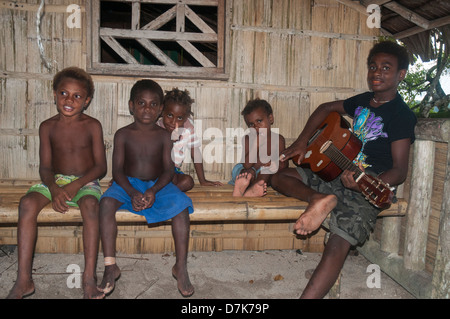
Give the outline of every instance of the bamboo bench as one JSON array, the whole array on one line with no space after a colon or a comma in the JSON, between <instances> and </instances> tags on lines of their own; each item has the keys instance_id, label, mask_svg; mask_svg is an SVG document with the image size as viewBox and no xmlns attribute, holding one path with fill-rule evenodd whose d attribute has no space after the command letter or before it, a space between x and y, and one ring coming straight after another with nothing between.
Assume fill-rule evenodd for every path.
<instances>
[{"instance_id":1,"label":"bamboo bench","mask_svg":"<svg viewBox=\"0 0 450 319\"><path fill-rule=\"evenodd\" d=\"M269 188L266 196L257 198L232 197L232 185L225 185L221 187L205 187L197 185L186 194L192 199L194 207L194 213L190 215L190 220L194 222L233 221L246 221L297 220L307 207L307 203L293 198L287 197ZM20 198L26 193L27 189L38 181L20 181L2 180L0 184L0 224L16 225L18 221L18 206ZM81 223L82 218L78 208L70 208L68 212L64 214L54 211L49 203L41 212L38 217L38 223L49 223L53 224L64 223ZM400 199L389 208L380 213L378 217L389 216L401 216L406 214L407 203L404 199ZM115 216L118 223L124 223L145 222L145 217L120 209ZM102 188L106 189L106 184L102 184Z\"/></svg>"}]
</instances>

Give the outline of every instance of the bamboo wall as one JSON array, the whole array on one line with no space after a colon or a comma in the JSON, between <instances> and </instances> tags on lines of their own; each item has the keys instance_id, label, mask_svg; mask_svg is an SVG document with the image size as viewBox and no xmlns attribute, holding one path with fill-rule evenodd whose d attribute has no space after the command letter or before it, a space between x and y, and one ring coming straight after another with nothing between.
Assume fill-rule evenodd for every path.
<instances>
[{"instance_id":1,"label":"bamboo wall","mask_svg":"<svg viewBox=\"0 0 450 319\"><path fill-rule=\"evenodd\" d=\"M366 17L332 0L236 0L229 3L230 37L228 52L229 77L227 81L156 79L165 90L177 87L189 90L196 101L193 107L195 120L202 120L203 130L210 127L219 128L225 138L226 128L246 128L240 113L248 99L258 97L267 99L274 109L275 125L289 141L297 137L310 113L322 102L347 97L366 89L366 56L379 30L366 28ZM12 6L3 1L0 10L2 27L0 33L0 104L1 108L0 127L0 179L39 179L37 168L39 164L37 131L40 123L55 113L51 87L53 74L65 67L72 66L86 67L86 24L79 28L68 28L66 23L69 13L64 12L68 4L77 3L84 9L84 1L64 0L45 0L47 10L41 20L41 35L45 54L54 67L49 71L42 63L37 44L36 15L39 0L22 1L20 6ZM113 76L93 76L96 88L95 97L86 113L99 119L103 126L110 165L113 136L116 130L132 121L128 111L128 102L130 88L137 79ZM205 164L206 176L211 179L228 181L233 163ZM204 146L210 145L212 138L204 137ZM186 166L187 171L192 173L192 167Z\"/></svg>"},{"instance_id":2,"label":"bamboo wall","mask_svg":"<svg viewBox=\"0 0 450 319\"><path fill-rule=\"evenodd\" d=\"M285 136L288 145L297 137L311 112L322 102L345 98L366 90L366 57L380 31L366 27L366 17L334 0L236 0L228 2L229 42L227 49L229 79L225 81L205 80L155 79L165 89L176 87L189 90L196 102L193 106L194 118L202 121L203 130L212 127L218 128L225 137L226 128L246 128L240 113L248 99L259 97L268 100L274 109L275 127ZM50 71L43 65L37 45L36 16L39 0L21 0L17 3L5 2L0 3L0 179L39 179L38 128L41 122L56 113L52 95L52 78L57 71L73 65L85 68L87 55L85 0L46 0L46 11L40 26L45 54L54 67ZM251 224L232 224L194 225L193 232L198 238L191 243L191 250L251 249L283 249L300 248L311 251L320 251L322 247L323 231L307 240L300 241L291 236L290 223ZM94 75L95 93L93 101L86 113L99 119L103 126L108 162L108 180L111 175L112 140L116 130L132 121L127 104L130 90L137 78ZM147 226L122 226L117 249L127 252L155 252L171 250L172 244L168 226L152 227L159 239L150 239L142 233L149 230ZM79 226L55 227L49 226L47 236L44 228L39 234L38 251L75 252L82 250ZM228 182L234 163L204 163L207 179ZM75 2L83 8L83 23L81 28L67 28L66 6ZM217 136L210 138L203 136L203 147L212 146L212 139L222 147L225 162L225 153L235 149L234 136L228 141ZM193 165L184 164L184 171L194 176ZM207 231L215 234L206 236Z\"/></svg>"}]
</instances>

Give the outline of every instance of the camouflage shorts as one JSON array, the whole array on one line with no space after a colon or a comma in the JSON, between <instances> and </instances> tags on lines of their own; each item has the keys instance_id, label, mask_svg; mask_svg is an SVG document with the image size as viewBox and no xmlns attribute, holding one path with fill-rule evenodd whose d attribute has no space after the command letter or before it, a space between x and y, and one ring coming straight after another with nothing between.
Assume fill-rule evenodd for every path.
<instances>
[{"instance_id":1,"label":"camouflage shorts","mask_svg":"<svg viewBox=\"0 0 450 319\"><path fill-rule=\"evenodd\" d=\"M297 167L297 171L300 175L304 183L319 192L327 194L335 194L338 199L338 203L331 213L329 223L326 227L331 233L335 233L349 242L353 246L359 245L364 243L373 229L376 221L377 216L381 211L367 201L362 194L351 190L344 187L339 177L329 183L324 181L310 170L299 167Z\"/></svg>"}]
</instances>

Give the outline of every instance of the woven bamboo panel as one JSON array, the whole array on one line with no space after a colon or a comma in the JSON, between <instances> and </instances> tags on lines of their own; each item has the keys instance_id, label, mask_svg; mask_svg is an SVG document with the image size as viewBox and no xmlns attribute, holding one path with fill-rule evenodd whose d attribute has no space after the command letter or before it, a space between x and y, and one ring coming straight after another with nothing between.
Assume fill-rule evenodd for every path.
<instances>
[{"instance_id":1,"label":"woven bamboo panel","mask_svg":"<svg viewBox=\"0 0 450 319\"><path fill-rule=\"evenodd\" d=\"M283 249L300 249L306 252L322 252L324 246L323 242L325 231L321 228L313 237L303 238L296 238L292 232L293 223L281 222L266 222L250 223L233 223L191 224L191 233L189 247L190 251L252 250ZM118 252L130 254L145 253L161 253L174 251L173 239L170 225L162 225L149 227L145 225L119 225L118 237L116 242ZM82 226L61 226L40 226L36 249L37 253L67 253L74 254L83 252ZM0 227L0 245L17 245L17 227Z\"/></svg>"},{"instance_id":2,"label":"woven bamboo panel","mask_svg":"<svg viewBox=\"0 0 450 319\"><path fill-rule=\"evenodd\" d=\"M229 2L230 40L228 50L228 63L229 77L228 81L204 80L156 79L166 91L174 87L188 90L196 101L193 107L194 119L201 121L202 129L217 128L222 136L204 136L203 147L213 147L212 143L222 143L215 149L225 154L236 149L235 141L226 141L226 128L245 128L240 112L248 100L257 97L267 99L274 109L275 126L289 143L296 138L311 112L321 103L331 100L344 98L366 89L365 79L366 71L365 58L379 30L367 28L365 21L366 17L333 0L312 1L307 0L253 1L234 0ZM41 20L40 28L45 58L53 64L51 70L45 67L37 45L36 14L38 6L34 0L22 0L19 6L12 6L5 2L0 8L2 19L0 42L0 69L4 71L0 77L0 86L2 113L0 119L0 178L13 178L34 179L38 178L37 130L41 122L55 113L51 84L52 77L57 71L72 65L86 67L87 49L85 10L85 1L58 0L46 1L46 11ZM103 126L110 174L113 136L116 130L132 121L128 108L129 91L137 78L96 75L94 79L96 90L94 98L86 113L99 119ZM228 181L233 163L227 162L224 157L205 162L205 172L208 179ZM70 4L80 4L83 22L81 28L68 27L66 7ZM184 167L188 173L193 173L193 166L188 164Z\"/></svg>"}]
</instances>

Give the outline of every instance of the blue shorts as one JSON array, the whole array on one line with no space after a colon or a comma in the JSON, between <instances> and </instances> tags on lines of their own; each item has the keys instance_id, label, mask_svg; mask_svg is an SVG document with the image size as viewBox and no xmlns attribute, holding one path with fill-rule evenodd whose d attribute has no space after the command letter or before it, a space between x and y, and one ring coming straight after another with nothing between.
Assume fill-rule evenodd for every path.
<instances>
[{"instance_id":1,"label":"blue shorts","mask_svg":"<svg viewBox=\"0 0 450 319\"><path fill-rule=\"evenodd\" d=\"M131 199L122 187L115 182L105 191L101 198L110 197L115 199L122 203L119 209L125 209L133 213L144 216L149 224L169 220L188 208L189 215L194 212L192 200L176 186L171 182L159 191L156 194L153 206L141 211L134 211L132 206ZM143 193L154 185L156 181L143 181L139 179L128 176L128 180L135 189Z\"/></svg>"},{"instance_id":2,"label":"blue shorts","mask_svg":"<svg viewBox=\"0 0 450 319\"><path fill-rule=\"evenodd\" d=\"M229 184L234 185L236 180L236 179L244 168L243 164L241 163L239 163L235 165L232 170L232 179L227 183ZM257 177L261 170L262 169L259 169L255 171L255 177Z\"/></svg>"},{"instance_id":3,"label":"blue shorts","mask_svg":"<svg viewBox=\"0 0 450 319\"><path fill-rule=\"evenodd\" d=\"M175 172L176 174L180 174L184 175L184 172L182 171L181 170L179 167L175 167Z\"/></svg>"}]
</instances>

